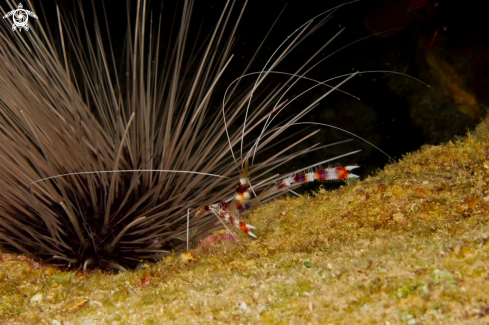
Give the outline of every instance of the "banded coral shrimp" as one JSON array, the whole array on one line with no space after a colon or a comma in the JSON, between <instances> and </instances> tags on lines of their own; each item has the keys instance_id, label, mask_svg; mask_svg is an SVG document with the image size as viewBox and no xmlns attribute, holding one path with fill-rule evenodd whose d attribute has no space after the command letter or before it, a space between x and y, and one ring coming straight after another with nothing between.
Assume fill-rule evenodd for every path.
<instances>
[{"instance_id":1,"label":"banded coral shrimp","mask_svg":"<svg viewBox=\"0 0 489 325\"><path fill-rule=\"evenodd\" d=\"M273 57L287 41L296 34L301 35L314 20L325 13L323 12L302 25L291 34L282 42L271 56L261 71L247 74L238 78L227 88L226 93L233 84L242 78L254 75L258 75L250 95L242 128L240 154L241 167L239 180L235 186L235 194L234 198L215 204L206 205L199 210L196 215L205 212L210 212L216 216L232 236L237 239L231 230L224 224L223 219L252 237L257 238L250 230L256 228L239 220L238 217L252 208L250 201L253 194L255 202L260 202L260 200L281 190L286 189L297 195L294 191L290 190L289 186L317 181L346 180L350 178L358 178L359 176L351 173L350 171L360 166L351 166L328 168L317 168L317 166L342 157L359 152L360 150L320 162L305 168L302 172L298 170L284 179L274 178L272 182L261 194L257 196L248 177L249 168L248 163L251 158L252 164L260 142L264 136L282 128L277 128L265 133L267 129L283 108L312 89L320 85L325 85L332 88L313 103L298 114L284 128L294 125L318 125L339 130L349 134L367 143L393 161L395 160L375 145L359 136L341 128L323 123L311 122L295 122L314 108L319 101L334 91L340 91L354 98L358 98L339 89L341 85L359 73L359 72L345 74L323 81L319 81L308 78L305 75L328 58L353 44L363 40L363 38L344 46L318 61L304 72L294 74L268 70L268 65ZM265 115L266 120L260 134L243 158L243 147L246 125L246 119L250 105L251 99L262 75L270 73L286 75L290 77L287 83L291 82L287 89L282 93L269 113ZM283 98L297 82L303 79L307 79L316 83L313 87L309 88L289 101ZM373 73L388 73L397 74L411 78L430 88L431 87L418 79L404 73L393 71L375 70L360 72L364 74ZM235 165L239 165L233 151L233 146L225 123L226 133ZM339 78L345 79L333 87L326 83ZM223 120L226 121L225 105L223 100L222 110ZM321 50L325 47L337 36L342 32L340 31L323 46ZM189 249L189 234L187 228L187 252ZM189 211L187 211L187 226L189 223ZM316 167L315 171L310 169ZM259 186L267 181L263 181ZM185 236L181 236L183 241Z\"/></svg>"},{"instance_id":2,"label":"banded coral shrimp","mask_svg":"<svg viewBox=\"0 0 489 325\"><path fill-rule=\"evenodd\" d=\"M94 28L98 38L87 40L88 50L84 50L74 32L74 27L60 17L62 34L61 47L55 56L51 54L56 47L43 29L32 29L31 48L17 38L2 37L6 43L0 43L4 59L0 64L2 82L7 90L1 94L2 115L2 148L0 182L5 191L0 194L3 211L0 215L0 243L3 249L13 250L57 266L84 269L123 270L136 267L142 260L157 260L179 246L178 236L195 230L197 236L214 228L215 216L200 214L187 224L185 211L228 200L236 179L249 178L250 186L242 194L258 190L282 176L267 176L273 168L304 153L324 148L316 145L286 156L284 150L255 164L254 153L261 153L278 142L287 142L290 138L282 136L306 111L318 105L318 100L284 123L264 128L257 141L244 141L247 135L287 104L279 100L287 85L273 86L265 91L258 87L291 52L316 26L309 22L294 33L285 49L277 49L278 58L270 58L271 64L255 74L261 76L242 94L232 84L224 99L225 120L220 111L212 111L209 98L232 58L229 49L234 41L236 25L227 35L224 30L235 2L228 1L205 45L195 50L201 59L194 74L185 79L187 70L181 65L193 2L185 2L180 30L163 63L159 59L159 49L145 1L138 1L135 32L128 34L127 77L120 79L116 73L111 74L114 52L110 46L104 46L101 29L96 19ZM77 59L77 69L64 59L68 54L64 49L70 46ZM253 186L245 167L249 159L253 168ZM239 161L230 150L242 142ZM354 75L348 75L340 83L329 87L333 92ZM313 131L286 147L290 149L317 130ZM230 131L227 126L235 123L244 126ZM81 71L83 83L74 77L75 71ZM276 191L266 198L272 198L280 193ZM318 18L318 26L327 21ZM238 122L245 114L246 123ZM26 61L17 61L21 55ZM120 85L126 82L125 91Z\"/></svg>"}]
</instances>

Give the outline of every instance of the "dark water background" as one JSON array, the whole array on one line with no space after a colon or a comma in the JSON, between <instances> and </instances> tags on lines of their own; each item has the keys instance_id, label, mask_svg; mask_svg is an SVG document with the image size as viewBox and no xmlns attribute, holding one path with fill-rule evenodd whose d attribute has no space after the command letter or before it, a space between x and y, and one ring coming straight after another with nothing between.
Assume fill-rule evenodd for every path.
<instances>
[{"instance_id":1,"label":"dark water background","mask_svg":"<svg viewBox=\"0 0 489 325\"><path fill-rule=\"evenodd\" d=\"M403 3L406 13L390 12L383 1L365 0L343 6L334 13L334 17L305 41L275 70L293 72L341 29L346 28L318 57L318 59L360 39L365 39L349 46L337 53L306 75L311 78L322 80L346 73L371 70L388 70L402 72L432 85L433 90L408 77L383 73L361 74L340 88L362 99L359 101L343 94L335 93L322 100L320 105L301 120L332 124L354 133L373 143L398 160L404 154L418 149L423 145L441 143L463 135L480 121L489 105L489 21L486 17L489 12L489 3L482 1L475 1L465 4L459 1L426 1L390 0ZM215 109L220 109L221 98L228 84L243 73L244 69L275 20L282 13L266 41L250 71L260 71L273 52L294 30L313 17L341 3L337 1L305 1L251 0L248 4L238 29L238 38L233 52L235 56L218 87L213 99ZM358 172L363 178L389 162L386 156L358 139L346 144L304 155L285 165L278 171L282 174L295 171L319 161L361 148L361 153L339 160L338 164L358 164L363 166ZM96 1L95 10L100 24L109 26L112 42L116 56L122 52L127 25L126 1L104 1L107 21L104 16L102 2ZM189 33L189 44L202 42L212 31L226 1L197 1ZM163 4L159 1L149 1L155 22L163 5L163 29L166 40L174 18L178 19L183 2L167 1ZM39 19L30 25L41 23L50 26L55 38L58 33L54 1L43 0L44 13L40 8L38 0L31 3ZM300 110L327 91L326 87L320 87L295 101L279 115L282 119ZM352 138L346 134L325 128L295 150L321 142L322 144ZM372 24L389 29L399 27L396 33L387 37L374 36L366 26ZM314 84L304 81L297 84L285 98L290 100ZM475 104L462 112L455 98L475 99ZM94 14L89 1L84 1L89 30L94 21ZM73 13L73 1L56 1L65 12ZM287 142L268 152L262 153L262 159L286 147ZM286 81L284 77L271 76L268 83L274 84ZM238 18L241 2L235 6L234 20ZM407 15L413 19L407 24L400 22ZM452 78L451 88L447 88L446 79ZM299 131L305 127L296 126L291 131ZM130 7L134 9L137 1L130 1ZM301 134L315 130L311 128ZM162 48L169 42L163 41ZM307 185L306 190L315 188ZM421 8L414 7L421 2Z\"/></svg>"}]
</instances>

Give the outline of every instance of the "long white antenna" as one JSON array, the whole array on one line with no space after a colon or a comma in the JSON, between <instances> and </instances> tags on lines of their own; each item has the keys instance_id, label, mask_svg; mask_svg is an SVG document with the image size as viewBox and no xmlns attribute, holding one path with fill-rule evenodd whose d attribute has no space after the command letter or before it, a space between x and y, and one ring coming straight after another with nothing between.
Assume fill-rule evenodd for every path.
<instances>
[{"instance_id":1,"label":"long white antenna","mask_svg":"<svg viewBox=\"0 0 489 325\"><path fill-rule=\"evenodd\" d=\"M189 250L189 209L187 209L187 253Z\"/></svg>"},{"instance_id":2,"label":"long white antenna","mask_svg":"<svg viewBox=\"0 0 489 325\"><path fill-rule=\"evenodd\" d=\"M168 170L146 169L139 169L134 170L117 170L101 171L79 172L63 174L44 178L34 181L29 184L37 183L42 181L62 177L74 175L106 173L113 173L134 172L156 172L179 173L196 174L200 175L211 176L221 178L225 178L229 179L229 177L213 174L200 172L190 171Z\"/></svg>"}]
</instances>

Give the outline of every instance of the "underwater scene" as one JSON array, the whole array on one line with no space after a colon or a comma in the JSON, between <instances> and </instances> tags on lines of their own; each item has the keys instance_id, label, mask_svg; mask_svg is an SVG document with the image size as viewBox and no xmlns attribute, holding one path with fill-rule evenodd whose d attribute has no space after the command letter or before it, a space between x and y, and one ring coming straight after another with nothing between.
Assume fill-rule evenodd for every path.
<instances>
[{"instance_id":1,"label":"underwater scene","mask_svg":"<svg viewBox=\"0 0 489 325\"><path fill-rule=\"evenodd\" d=\"M4 0L0 5L3 20L0 26L0 324L485 324L489 322L489 172L489 19L489 3L442 0L273 1L179 1L131 0L125 1L27 0L23 2Z\"/></svg>"}]
</instances>

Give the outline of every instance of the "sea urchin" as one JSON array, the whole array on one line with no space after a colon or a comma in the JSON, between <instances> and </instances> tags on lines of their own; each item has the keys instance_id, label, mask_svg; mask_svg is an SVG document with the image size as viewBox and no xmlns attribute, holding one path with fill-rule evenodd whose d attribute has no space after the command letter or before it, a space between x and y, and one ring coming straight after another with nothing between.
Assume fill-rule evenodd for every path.
<instances>
[{"instance_id":1,"label":"sea urchin","mask_svg":"<svg viewBox=\"0 0 489 325\"><path fill-rule=\"evenodd\" d=\"M128 5L128 26L123 55L117 57L108 30L100 27L98 17L94 17L94 30L88 29L82 2L72 14L58 15L59 37L53 38L49 28L43 28L40 20L29 32L19 33L3 28L0 33L0 248L6 251L15 251L53 265L81 268L119 269L134 268L141 260L158 259L180 243L176 238L186 230L185 211L227 198L239 174L229 148L239 144L242 134L248 135L259 125L287 87L286 83L261 94L251 95L273 68L283 60L308 33L298 32L270 63L244 91L238 91L238 81L229 89L223 105L227 120L222 119L221 108L213 109L211 98L223 72L229 64L239 18L234 25L229 23L236 4L232 1L225 3L219 20L203 45L192 44L187 40L194 1L184 1L180 19L174 22L176 33L165 38L161 30L161 15L155 24L147 1L141 0L132 7ZM299 119L299 115L283 122L256 148L262 151L287 130L287 126ZM202 233L214 227L215 220L209 215L200 215L190 221L194 232ZM246 131L240 128L231 129L228 142L225 127L243 117L249 104L254 108L247 115ZM268 160L254 168L254 172L268 169L295 155ZM246 4L237 12L240 18ZM169 44L163 51L161 44ZM320 21L310 32L325 21Z\"/></svg>"}]
</instances>

